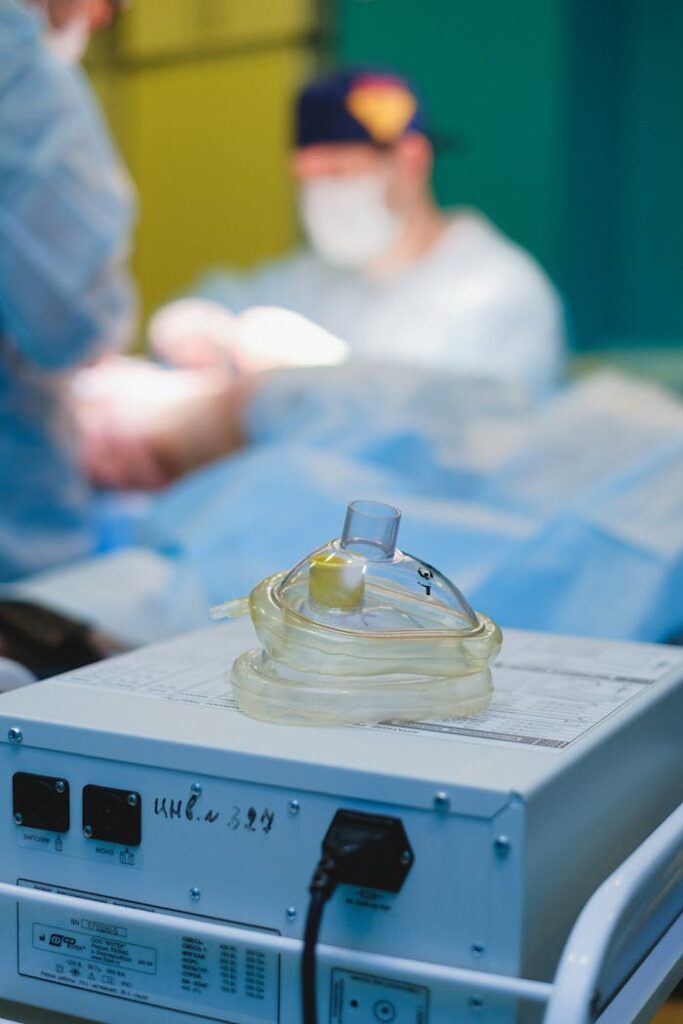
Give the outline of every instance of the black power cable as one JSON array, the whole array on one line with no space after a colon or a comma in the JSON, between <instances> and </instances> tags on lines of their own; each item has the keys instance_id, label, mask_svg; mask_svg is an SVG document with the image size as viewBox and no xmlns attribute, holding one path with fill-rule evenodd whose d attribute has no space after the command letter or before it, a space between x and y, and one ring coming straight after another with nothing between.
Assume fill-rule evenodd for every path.
<instances>
[{"instance_id":1,"label":"black power cable","mask_svg":"<svg viewBox=\"0 0 683 1024\"><path fill-rule=\"evenodd\" d=\"M301 967L302 1024L317 1024L316 951L324 908L340 883L344 883L393 892L399 891L413 862L413 854L401 821L395 818L342 810L337 812L322 844L322 855L309 886L310 900L306 919Z\"/></svg>"},{"instance_id":2,"label":"black power cable","mask_svg":"<svg viewBox=\"0 0 683 1024\"><path fill-rule=\"evenodd\" d=\"M302 1016L303 1024L317 1024L317 1000L316 967L315 957L323 910L326 901L322 894L318 893L311 896L306 921L301 969L301 982Z\"/></svg>"},{"instance_id":3,"label":"black power cable","mask_svg":"<svg viewBox=\"0 0 683 1024\"><path fill-rule=\"evenodd\" d=\"M338 864L333 858L323 857L317 867L309 887L310 898L305 927L301 970L302 1024L317 1024L316 951L324 907L333 894L337 886Z\"/></svg>"}]
</instances>

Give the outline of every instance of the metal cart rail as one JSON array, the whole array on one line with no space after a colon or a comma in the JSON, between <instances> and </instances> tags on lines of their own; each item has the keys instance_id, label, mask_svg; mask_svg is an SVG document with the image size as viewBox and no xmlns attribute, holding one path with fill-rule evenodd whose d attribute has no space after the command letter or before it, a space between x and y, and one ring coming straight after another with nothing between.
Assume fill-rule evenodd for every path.
<instances>
[{"instance_id":1,"label":"metal cart rail","mask_svg":"<svg viewBox=\"0 0 683 1024\"><path fill-rule=\"evenodd\" d=\"M318 952L320 965L340 964L398 980L424 984L444 983L467 992L472 1005L482 1005L488 993L545 1005L544 1024L638 1024L649 1021L683 975L683 804L608 877L587 902L567 940L553 983L494 974L321 945ZM302 941L273 935L248 933L238 928L193 920L192 934L279 955L294 970L302 949ZM91 901L0 883L0 899L42 906L57 905L75 912L92 911ZM142 910L98 903L98 914L116 924L150 923L150 914ZM156 912L153 925L164 933L186 933L188 920ZM4 1017L0 1024L18 1024Z\"/></svg>"}]
</instances>

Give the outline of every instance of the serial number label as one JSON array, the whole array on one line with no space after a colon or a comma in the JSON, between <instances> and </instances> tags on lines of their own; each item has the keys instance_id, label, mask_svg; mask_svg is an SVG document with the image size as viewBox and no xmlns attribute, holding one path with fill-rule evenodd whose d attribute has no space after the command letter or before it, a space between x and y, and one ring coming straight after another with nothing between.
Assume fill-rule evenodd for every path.
<instances>
[{"instance_id":1,"label":"serial number label","mask_svg":"<svg viewBox=\"0 0 683 1024\"><path fill-rule=\"evenodd\" d=\"M245 945L236 945L193 933L194 915L173 913L187 921L186 931L165 935L154 928L153 916L160 908L116 900L89 893L20 880L20 885L93 900L93 909L86 917L58 908L40 909L23 905L19 906L18 952L19 975L157 1007L183 1015L192 1014L221 1021L229 1019L237 1024L277 1024L279 1017L279 957ZM106 903L115 903L150 911L150 924L121 924L106 919ZM269 930L245 926L245 930L256 933ZM68 1009L76 1013L76 1004Z\"/></svg>"},{"instance_id":2,"label":"serial number label","mask_svg":"<svg viewBox=\"0 0 683 1024\"><path fill-rule=\"evenodd\" d=\"M41 924L33 924L33 948L42 952L46 951L71 958L86 958L91 966L92 972L102 976L112 968L120 968L152 974L156 973L156 950L151 947L142 947L119 939L102 936L90 936L63 929L55 930L49 926ZM90 923L81 920L81 927L89 928Z\"/></svg>"}]
</instances>

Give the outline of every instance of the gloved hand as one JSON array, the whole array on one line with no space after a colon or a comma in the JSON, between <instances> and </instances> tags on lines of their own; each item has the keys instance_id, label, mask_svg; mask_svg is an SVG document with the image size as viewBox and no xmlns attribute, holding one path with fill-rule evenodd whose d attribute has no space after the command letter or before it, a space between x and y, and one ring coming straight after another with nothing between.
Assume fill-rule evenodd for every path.
<instances>
[{"instance_id":1,"label":"gloved hand","mask_svg":"<svg viewBox=\"0 0 683 1024\"><path fill-rule=\"evenodd\" d=\"M235 359L233 352L236 342L236 317L219 303L202 299L188 298L172 302L160 308L149 321L147 331L149 345L154 355L174 366L191 369L234 365Z\"/></svg>"},{"instance_id":2,"label":"gloved hand","mask_svg":"<svg viewBox=\"0 0 683 1024\"><path fill-rule=\"evenodd\" d=\"M165 369L140 359L120 357L111 357L75 374L72 387L72 403L80 433L82 462L91 480L99 486L117 489L154 489L162 487L186 472L233 450L241 444L243 406L251 386L251 377L236 379L233 374L223 368L207 368L199 370Z\"/></svg>"},{"instance_id":3,"label":"gloved hand","mask_svg":"<svg viewBox=\"0 0 683 1024\"><path fill-rule=\"evenodd\" d=\"M345 361L348 355L348 345L305 317L290 310L278 307L253 307L235 316L218 303L201 299L183 299L161 308L151 319L148 326L149 344L156 355L178 367L188 368L227 367L242 373L256 372L290 366L334 365Z\"/></svg>"}]
</instances>

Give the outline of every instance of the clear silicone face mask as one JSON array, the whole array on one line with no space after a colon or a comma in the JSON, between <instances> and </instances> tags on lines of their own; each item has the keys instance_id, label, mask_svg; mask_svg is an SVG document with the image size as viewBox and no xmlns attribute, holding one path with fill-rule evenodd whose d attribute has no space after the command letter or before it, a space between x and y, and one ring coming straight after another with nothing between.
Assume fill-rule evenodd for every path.
<instances>
[{"instance_id":1,"label":"clear silicone face mask","mask_svg":"<svg viewBox=\"0 0 683 1024\"><path fill-rule=\"evenodd\" d=\"M359 501L349 505L341 537L316 549L289 571L277 573L254 587L247 606L263 649L244 652L233 664L231 679L240 708L248 714L273 721L306 724L324 724L459 717L481 712L489 703L492 687L489 665L501 646L501 633L493 621L473 610L456 586L436 568L396 548L400 512L382 503Z\"/></svg>"},{"instance_id":2,"label":"clear silicone face mask","mask_svg":"<svg viewBox=\"0 0 683 1024\"><path fill-rule=\"evenodd\" d=\"M383 175L378 173L326 176L303 182L300 189L300 210L302 222L311 246L322 259L334 265L351 268L361 268L389 251L400 237L404 226L403 218L386 206L386 183Z\"/></svg>"}]
</instances>

